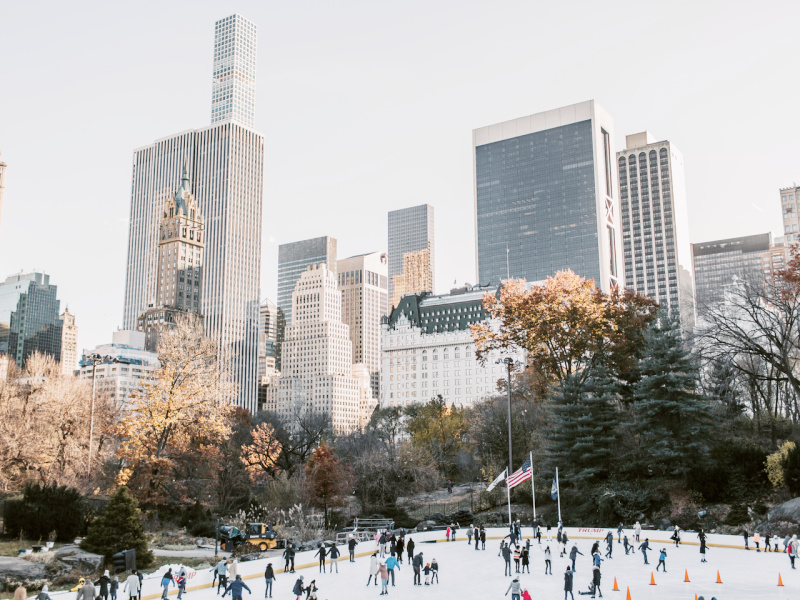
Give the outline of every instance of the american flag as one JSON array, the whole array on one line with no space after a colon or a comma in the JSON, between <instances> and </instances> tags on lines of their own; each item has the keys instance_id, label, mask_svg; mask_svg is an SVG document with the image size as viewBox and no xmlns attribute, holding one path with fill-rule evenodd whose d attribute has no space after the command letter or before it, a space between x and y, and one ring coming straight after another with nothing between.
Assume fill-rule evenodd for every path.
<instances>
[{"instance_id":1,"label":"american flag","mask_svg":"<svg viewBox=\"0 0 800 600\"><path fill-rule=\"evenodd\" d=\"M510 475L507 480L507 487L510 489L521 483L530 479L532 475L531 462L529 457L523 464L521 468Z\"/></svg>"}]
</instances>

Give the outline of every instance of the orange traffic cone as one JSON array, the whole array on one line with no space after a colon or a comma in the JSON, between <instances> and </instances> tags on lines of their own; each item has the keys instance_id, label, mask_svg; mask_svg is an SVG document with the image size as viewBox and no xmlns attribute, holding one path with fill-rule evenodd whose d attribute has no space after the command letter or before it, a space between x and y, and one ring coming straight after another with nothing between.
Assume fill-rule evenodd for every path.
<instances>
[{"instance_id":1,"label":"orange traffic cone","mask_svg":"<svg viewBox=\"0 0 800 600\"><path fill-rule=\"evenodd\" d=\"M651 574L651 580L650 584L651 586L655 586L656 584L654 579L654 575L652 571Z\"/></svg>"},{"instance_id":2,"label":"orange traffic cone","mask_svg":"<svg viewBox=\"0 0 800 600\"><path fill-rule=\"evenodd\" d=\"M613 591L620 591L618 587L618 585L616 577L614 579L614 584L612 590Z\"/></svg>"},{"instance_id":3,"label":"orange traffic cone","mask_svg":"<svg viewBox=\"0 0 800 600\"><path fill-rule=\"evenodd\" d=\"M695 600L698 600L698 596L696 592L695 596Z\"/></svg>"},{"instance_id":4,"label":"orange traffic cone","mask_svg":"<svg viewBox=\"0 0 800 600\"><path fill-rule=\"evenodd\" d=\"M717 576L716 583L721 584L722 584L722 582L719 571L717 571Z\"/></svg>"},{"instance_id":5,"label":"orange traffic cone","mask_svg":"<svg viewBox=\"0 0 800 600\"><path fill-rule=\"evenodd\" d=\"M784 585L782 581L781 575L779 572L779 577L778 586L780 587L784 586Z\"/></svg>"},{"instance_id":6,"label":"orange traffic cone","mask_svg":"<svg viewBox=\"0 0 800 600\"><path fill-rule=\"evenodd\" d=\"M684 582L690 582L690 580L688 574L688 570L685 570L685 577Z\"/></svg>"},{"instance_id":7,"label":"orange traffic cone","mask_svg":"<svg viewBox=\"0 0 800 600\"><path fill-rule=\"evenodd\" d=\"M630 591L629 587L627 587L627 591L626 600L632 600L631 597Z\"/></svg>"}]
</instances>

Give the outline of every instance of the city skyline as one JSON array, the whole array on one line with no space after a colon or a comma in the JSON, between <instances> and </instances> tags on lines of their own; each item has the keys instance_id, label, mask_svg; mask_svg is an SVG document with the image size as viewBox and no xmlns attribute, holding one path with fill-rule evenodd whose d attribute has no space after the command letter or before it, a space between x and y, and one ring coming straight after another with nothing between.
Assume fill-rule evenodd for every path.
<instances>
[{"instance_id":1,"label":"city skyline","mask_svg":"<svg viewBox=\"0 0 800 600\"><path fill-rule=\"evenodd\" d=\"M53 46L33 47L9 24L28 21L30 7L12 5L0 29L0 50L29 49L6 67L9 93L0 98L0 150L8 167L0 239L0 277L34 269L52 274L59 283L59 296L80 322L79 349L103 344L121 322L128 205L130 197L130 150L167 134L208 123L209 70L215 22L235 12L258 24L263 41L257 48L260 69L255 128L265 136L264 224L260 297L277 298L277 245L326 234L339 239L341 257L386 249L384 220L388 211L429 202L437 207L437 289L447 291L454 280L475 282L472 239L470 132L477 127L596 98L614 118L617 152L625 136L648 129L678 145L684 155L692 243L769 231L782 234L776 190L791 186L800 173L798 149L782 141L796 139L799 126L783 76L798 60L791 38L772 35L772 23L796 17L799 9L774 2L748 20L722 15L711 3L660 11L658 21L632 12L633 3L618 4L604 16L576 15L565 6L538 9L514 2L498 7L464 6L443 36L433 39L453 13L448 2L432 8L427 25L404 19L384 25L386 13L373 6L350 24L356 5L345 5L338 14L325 6L300 40L287 35L302 18L291 8L199 4L191 11L166 6L158 21L144 14L128 16L124 27L110 27L105 19L121 18L118 12L73 14L53 3L54 23L42 23L42 34L56 41L69 31L70 58L50 61ZM635 89L595 68L628 53L657 94ZM660 36L680 42L658 57L633 51L637 43ZM595 18L604 37L589 30L579 43L557 41L572 21L587 26ZM468 43L478 33L497 41L497 50L471 49ZM744 130L730 126L737 114L759 114L758 124ZM534 36L523 23L548 18L555 26ZM299 46L328 28L331 21L342 26L299 53ZM30 242L31 228L61 248ZM713 73L694 65L698 57L716 60ZM530 59L549 44L559 58ZM296 123L314 134L316 148L309 148ZM99 271L105 275L103 290L92 285ZM522 57L499 62L511 49ZM751 78L747 91L738 89L743 76ZM376 50L365 57L364 41ZM587 47L598 51L587 61ZM108 48L97 54L96 43Z\"/></svg>"}]
</instances>

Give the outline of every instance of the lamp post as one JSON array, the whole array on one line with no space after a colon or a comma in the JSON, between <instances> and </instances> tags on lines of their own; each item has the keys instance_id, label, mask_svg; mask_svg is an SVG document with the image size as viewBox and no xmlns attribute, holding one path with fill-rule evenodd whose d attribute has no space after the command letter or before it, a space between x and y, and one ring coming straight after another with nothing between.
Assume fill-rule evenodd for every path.
<instances>
[{"instance_id":1,"label":"lamp post","mask_svg":"<svg viewBox=\"0 0 800 600\"><path fill-rule=\"evenodd\" d=\"M121 360L119 358L108 355L104 357L97 353L93 353L82 356L82 360L87 366L90 362L92 366L92 385L91 400L90 423L90 436L88 452L87 471L87 477L91 471L91 464L93 444L94 416L95 408L96 386L96 365L106 363L112 363L131 364L127 361Z\"/></svg>"},{"instance_id":2,"label":"lamp post","mask_svg":"<svg viewBox=\"0 0 800 600\"><path fill-rule=\"evenodd\" d=\"M513 471L512 438L511 413L511 368L518 363L511 357L507 357L496 361L497 364L505 364L507 369L507 393L508 415L508 466L507 477L511 475ZM511 523L510 494L509 492L509 523Z\"/></svg>"}]
</instances>

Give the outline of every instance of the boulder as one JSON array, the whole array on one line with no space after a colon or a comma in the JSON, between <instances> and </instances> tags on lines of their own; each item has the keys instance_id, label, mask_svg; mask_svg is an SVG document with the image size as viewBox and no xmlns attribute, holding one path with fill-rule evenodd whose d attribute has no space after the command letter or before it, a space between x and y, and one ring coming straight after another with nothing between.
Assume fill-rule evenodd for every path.
<instances>
[{"instance_id":1,"label":"boulder","mask_svg":"<svg viewBox=\"0 0 800 600\"><path fill-rule=\"evenodd\" d=\"M46 575L46 568L44 563L40 563L28 561L21 558L0 556L0 578L21 581L31 581L39 579L44 579Z\"/></svg>"},{"instance_id":2,"label":"boulder","mask_svg":"<svg viewBox=\"0 0 800 600\"><path fill-rule=\"evenodd\" d=\"M72 567L86 566L94 570L100 569L104 562L104 556L88 552L75 545L66 545L54 550L54 552L60 561Z\"/></svg>"},{"instance_id":3,"label":"boulder","mask_svg":"<svg viewBox=\"0 0 800 600\"><path fill-rule=\"evenodd\" d=\"M777 522L787 523L800 524L800 497L792 499L777 506L770 510L768 514L768 521L771 523L779 523Z\"/></svg>"}]
</instances>

